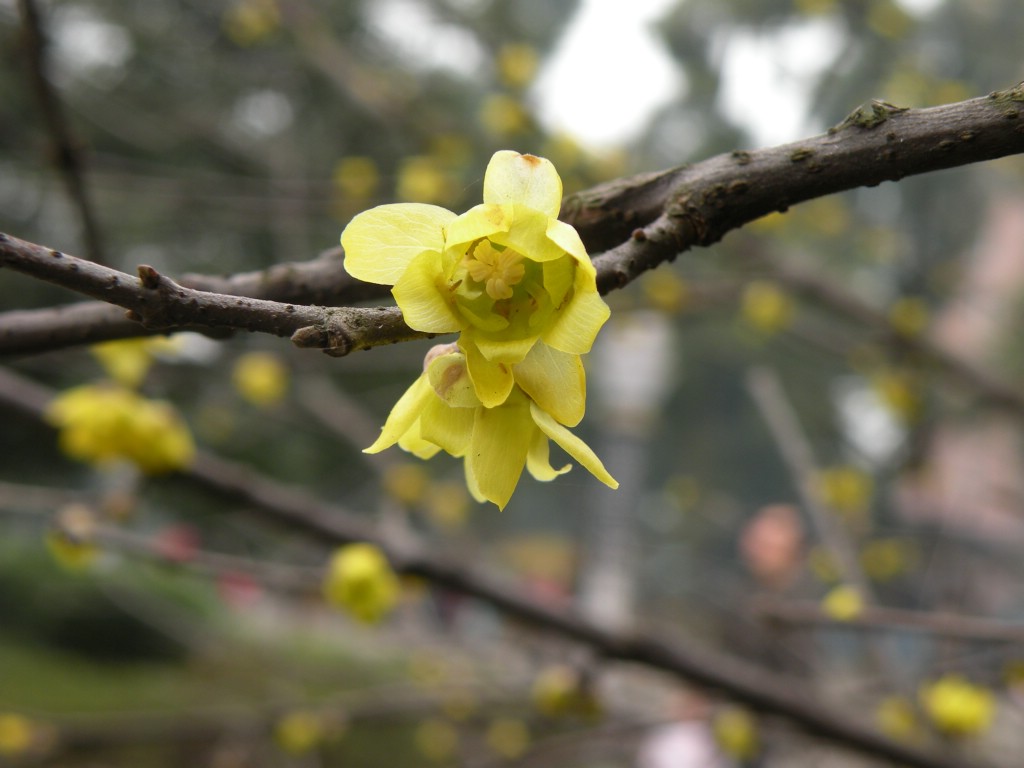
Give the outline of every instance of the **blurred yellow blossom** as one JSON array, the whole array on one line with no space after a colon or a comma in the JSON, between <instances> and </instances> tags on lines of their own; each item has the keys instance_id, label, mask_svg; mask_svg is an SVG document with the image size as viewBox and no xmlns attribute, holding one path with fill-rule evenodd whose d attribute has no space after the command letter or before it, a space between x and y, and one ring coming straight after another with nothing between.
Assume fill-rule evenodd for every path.
<instances>
[{"instance_id":1,"label":"blurred yellow blossom","mask_svg":"<svg viewBox=\"0 0 1024 768\"><path fill-rule=\"evenodd\" d=\"M793 0L797 10L806 15L816 15L829 13L837 8L838 4L838 0Z\"/></svg>"},{"instance_id":2,"label":"blurred yellow blossom","mask_svg":"<svg viewBox=\"0 0 1024 768\"><path fill-rule=\"evenodd\" d=\"M441 709L447 717L455 721L464 721L474 714L479 708L480 704L476 696L470 688L460 687L452 690L445 695L441 703Z\"/></svg>"},{"instance_id":3,"label":"blurred yellow blossom","mask_svg":"<svg viewBox=\"0 0 1024 768\"><path fill-rule=\"evenodd\" d=\"M414 733L414 742L419 751L430 760L437 762L449 761L455 754L459 743L458 731L449 723L439 719L427 719L419 724Z\"/></svg>"},{"instance_id":4,"label":"blurred yellow blossom","mask_svg":"<svg viewBox=\"0 0 1024 768\"><path fill-rule=\"evenodd\" d=\"M877 34L882 37L893 40L903 39L913 27L913 20L905 10L894 0L872 0L868 10L867 21L869 27Z\"/></svg>"},{"instance_id":5,"label":"blurred yellow blossom","mask_svg":"<svg viewBox=\"0 0 1024 768\"><path fill-rule=\"evenodd\" d=\"M675 314L679 312L685 307L688 296L688 290L686 282L674 271L667 269L647 273L641 280L641 287L648 302L651 306L667 314Z\"/></svg>"},{"instance_id":6,"label":"blurred yellow blossom","mask_svg":"<svg viewBox=\"0 0 1024 768\"><path fill-rule=\"evenodd\" d=\"M865 472L855 467L847 465L841 465L823 469L818 473L816 485L819 498L825 505L851 519L861 518L870 505L874 489L874 479Z\"/></svg>"},{"instance_id":7,"label":"blurred yellow blossom","mask_svg":"<svg viewBox=\"0 0 1024 768\"><path fill-rule=\"evenodd\" d=\"M531 699L539 712L549 717L575 716L589 719L599 716L602 710L600 703L590 686L585 683L581 674L578 670L568 665L560 664L547 667L538 674L531 689Z\"/></svg>"},{"instance_id":8,"label":"blurred yellow blossom","mask_svg":"<svg viewBox=\"0 0 1024 768\"><path fill-rule=\"evenodd\" d=\"M895 332L904 337L913 338L919 337L926 330L929 320L929 311L926 303L922 298L913 296L904 296L896 300L889 309L888 317L890 324Z\"/></svg>"},{"instance_id":9,"label":"blurred yellow blossom","mask_svg":"<svg viewBox=\"0 0 1024 768\"><path fill-rule=\"evenodd\" d=\"M250 352L239 357L235 363L232 374L232 381L235 388L244 399L259 407L268 407L280 402L286 394L289 386L289 371L285 364L275 355L265 352Z\"/></svg>"},{"instance_id":10,"label":"blurred yellow blossom","mask_svg":"<svg viewBox=\"0 0 1024 768\"><path fill-rule=\"evenodd\" d=\"M792 300L776 283L766 280L756 280L749 283L744 291L741 302L741 317L749 326L766 335L774 334L788 327L794 315L794 305Z\"/></svg>"},{"instance_id":11,"label":"blurred yellow blossom","mask_svg":"<svg viewBox=\"0 0 1024 768\"><path fill-rule=\"evenodd\" d=\"M333 177L333 183L346 200L363 201L370 198L377 192L380 181L380 177L377 165L372 158L364 156L348 156L342 158L335 167Z\"/></svg>"},{"instance_id":12,"label":"blurred yellow blossom","mask_svg":"<svg viewBox=\"0 0 1024 768\"><path fill-rule=\"evenodd\" d=\"M885 368L875 373L871 378L872 387L880 400L901 422L912 425L921 418L924 406L920 376L911 370L902 368Z\"/></svg>"},{"instance_id":13,"label":"blurred yellow blossom","mask_svg":"<svg viewBox=\"0 0 1024 768\"><path fill-rule=\"evenodd\" d=\"M959 737L967 737L982 733L990 727L995 717L995 697L991 690L971 683L961 676L953 674L947 674L938 680L923 686L918 694L924 711L938 730L950 736Z\"/></svg>"},{"instance_id":14,"label":"blurred yellow blossom","mask_svg":"<svg viewBox=\"0 0 1024 768\"><path fill-rule=\"evenodd\" d=\"M427 513L431 521L442 529L453 530L461 528L465 524L470 504L470 498L464 485L454 482L442 481L430 485L427 491L425 503Z\"/></svg>"},{"instance_id":15,"label":"blurred yellow blossom","mask_svg":"<svg viewBox=\"0 0 1024 768\"><path fill-rule=\"evenodd\" d=\"M280 25L280 14L276 0L236 0L226 9L222 18L222 27L228 38L237 45L245 47L261 42L273 33Z\"/></svg>"},{"instance_id":16,"label":"blurred yellow blossom","mask_svg":"<svg viewBox=\"0 0 1024 768\"><path fill-rule=\"evenodd\" d=\"M883 733L893 738L904 741L914 740L921 735L921 730L913 704L903 696L894 695L885 698L881 701L876 712L876 719L879 727Z\"/></svg>"},{"instance_id":17,"label":"blurred yellow blossom","mask_svg":"<svg viewBox=\"0 0 1024 768\"><path fill-rule=\"evenodd\" d=\"M839 572L832 555L822 547L818 546L810 549L807 555L807 563L808 567L814 576L820 581L827 583L831 583L837 581L839 577Z\"/></svg>"},{"instance_id":18,"label":"blurred yellow blossom","mask_svg":"<svg viewBox=\"0 0 1024 768\"><path fill-rule=\"evenodd\" d=\"M154 361L156 355L162 352L170 352L176 350L179 346L176 340L160 337L125 339L101 343L90 347L90 351L97 358L107 374L118 383L125 387L134 388L139 386Z\"/></svg>"},{"instance_id":19,"label":"blurred yellow blossom","mask_svg":"<svg viewBox=\"0 0 1024 768\"><path fill-rule=\"evenodd\" d=\"M394 608L400 593L399 580L382 552L376 546L366 543L357 543L344 546L337 550L329 564L323 587L326 599L332 604L344 609L361 621L368 623L377 623Z\"/></svg>"},{"instance_id":20,"label":"blurred yellow blossom","mask_svg":"<svg viewBox=\"0 0 1024 768\"><path fill-rule=\"evenodd\" d=\"M878 582L886 582L912 569L917 564L917 550L911 542L893 538L879 538L865 544L860 553L861 566L869 577Z\"/></svg>"},{"instance_id":21,"label":"blurred yellow blossom","mask_svg":"<svg viewBox=\"0 0 1024 768\"><path fill-rule=\"evenodd\" d=\"M184 468L194 459L195 449L190 432L171 404L147 399L132 391L118 386L82 385L59 394L49 405L46 416L49 422L59 429L59 446L70 458L102 466L117 460L127 460L136 464L144 473L157 474Z\"/></svg>"},{"instance_id":22,"label":"blurred yellow blossom","mask_svg":"<svg viewBox=\"0 0 1024 768\"><path fill-rule=\"evenodd\" d=\"M87 568L97 559L99 551L93 540L97 523L92 509L85 505L77 502L68 504L58 510L55 527L46 536L45 542L48 549L56 562L67 570L78 571Z\"/></svg>"},{"instance_id":23,"label":"blurred yellow blossom","mask_svg":"<svg viewBox=\"0 0 1024 768\"><path fill-rule=\"evenodd\" d=\"M510 88L519 89L526 87L533 80L538 68L539 60L536 49L531 45L524 43L510 43L502 46L499 50L497 56L498 73L503 84Z\"/></svg>"},{"instance_id":24,"label":"blurred yellow blossom","mask_svg":"<svg viewBox=\"0 0 1024 768\"><path fill-rule=\"evenodd\" d=\"M34 738L34 727L32 721L19 714L6 712L0 712L0 756L8 756L13 757L25 753L32 746Z\"/></svg>"},{"instance_id":25,"label":"blurred yellow blossom","mask_svg":"<svg viewBox=\"0 0 1024 768\"><path fill-rule=\"evenodd\" d=\"M281 749L290 754L297 755L308 753L322 741L324 736L324 729L321 717L317 713L301 710L297 710L286 714L277 721L274 728L274 738Z\"/></svg>"},{"instance_id":26,"label":"blurred yellow blossom","mask_svg":"<svg viewBox=\"0 0 1024 768\"><path fill-rule=\"evenodd\" d=\"M530 744L530 736L528 726L520 719L516 718L502 717L492 721L486 731L485 739L488 746L500 757L510 760L514 760L525 754Z\"/></svg>"},{"instance_id":27,"label":"blurred yellow blossom","mask_svg":"<svg viewBox=\"0 0 1024 768\"><path fill-rule=\"evenodd\" d=\"M747 709L734 706L729 706L721 709L713 716L712 727L716 742L725 754L739 762L751 760L756 756L760 748L756 721Z\"/></svg>"},{"instance_id":28,"label":"blurred yellow blossom","mask_svg":"<svg viewBox=\"0 0 1024 768\"><path fill-rule=\"evenodd\" d=\"M435 158L425 155L406 157L399 166L396 188L396 195L400 200L415 201L422 203L442 203L453 195L452 181ZM346 266L348 266L349 247L345 245L346 253Z\"/></svg>"},{"instance_id":29,"label":"blurred yellow blossom","mask_svg":"<svg viewBox=\"0 0 1024 768\"><path fill-rule=\"evenodd\" d=\"M430 477L422 466L408 462L401 462L385 468L382 474L382 484L385 491L388 495L403 505L412 506L418 504L422 501L430 483Z\"/></svg>"},{"instance_id":30,"label":"blurred yellow blossom","mask_svg":"<svg viewBox=\"0 0 1024 768\"><path fill-rule=\"evenodd\" d=\"M526 130L529 124L529 114L521 102L515 97L502 93L496 93L488 96L483 100L478 114L481 125L488 134L497 139L506 139Z\"/></svg>"},{"instance_id":31,"label":"blurred yellow blossom","mask_svg":"<svg viewBox=\"0 0 1024 768\"><path fill-rule=\"evenodd\" d=\"M855 619L863 612L865 605L864 597L859 589L850 585L840 585L833 588L822 601L822 609L825 614L836 621L849 621Z\"/></svg>"}]
</instances>

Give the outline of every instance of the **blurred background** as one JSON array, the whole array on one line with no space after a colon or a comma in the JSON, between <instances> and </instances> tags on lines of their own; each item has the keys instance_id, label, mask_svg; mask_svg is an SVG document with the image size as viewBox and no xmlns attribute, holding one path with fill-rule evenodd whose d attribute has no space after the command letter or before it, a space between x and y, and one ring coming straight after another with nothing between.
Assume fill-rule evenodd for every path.
<instances>
[{"instance_id":1,"label":"blurred background","mask_svg":"<svg viewBox=\"0 0 1024 768\"><path fill-rule=\"evenodd\" d=\"M525 477L504 513L470 500L456 459L363 454L397 398L418 374L430 342L406 343L336 360L272 337L179 335L143 344L6 356L0 401L0 764L71 766L673 766L872 765L782 724L648 670L603 663L583 648L526 630L487 605L405 578L396 607L375 625L324 603L320 588L331 547L263 520L249 505L173 475L149 477L130 464L76 462L51 428L15 405L28 381L54 393L113 379L130 392L170 403L196 444L273 482L300 487L359 518L426 538L432 549L518 585L552 606L574 604L599 625L714 646L780 673L897 739L1015 766L1024 718L1024 478L1020 427L1024 409L1024 160L1016 157L822 198L752 223L712 248L687 253L606 298L614 312L587 361L591 401L579 433L623 484L613 493L578 467L549 485ZM817 135L871 98L918 108L984 95L1024 79L1024 19L1015 0L518 0L214 0L36 2L45 60L93 212L90 226L67 188L38 92L24 2L0 1L0 231L132 272L142 262L170 275L224 275L334 257L340 231L354 214L383 202L418 201L462 211L479 202L487 159L506 147L551 158L569 195L606 180ZM77 301L71 293L7 271L0 276L2 310L29 310Z\"/></svg>"}]
</instances>

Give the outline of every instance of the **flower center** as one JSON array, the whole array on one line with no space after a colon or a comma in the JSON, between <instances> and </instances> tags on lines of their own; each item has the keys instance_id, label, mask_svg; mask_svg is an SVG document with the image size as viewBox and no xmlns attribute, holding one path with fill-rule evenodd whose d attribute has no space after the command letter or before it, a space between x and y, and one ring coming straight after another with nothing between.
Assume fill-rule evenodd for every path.
<instances>
[{"instance_id":1,"label":"flower center","mask_svg":"<svg viewBox=\"0 0 1024 768\"><path fill-rule=\"evenodd\" d=\"M494 301L512 298L513 294L513 287L523 279L525 272L522 255L511 249L496 247L487 239L481 241L465 255L465 265L468 275L473 281L485 284L485 291Z\"/></svg>"}]
</instances>

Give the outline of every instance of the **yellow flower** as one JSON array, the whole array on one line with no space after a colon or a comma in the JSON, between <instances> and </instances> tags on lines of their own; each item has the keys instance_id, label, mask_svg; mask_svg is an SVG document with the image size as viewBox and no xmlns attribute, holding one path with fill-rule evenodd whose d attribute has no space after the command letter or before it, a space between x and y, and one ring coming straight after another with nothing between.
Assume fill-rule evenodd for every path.
<instances>
[{"instance_id":1,"label":"yellow flower","mask_svg":"<svg viewBox=\"0 0 1024 768\"><path fill-rule=\"evenodd\" d=\"M841 585L832 589L826 596L822 602L822 608L825 614L838 621L849 621L858 617L864 611L864 597L857 588L847 585Z\"/></svg>"},{"instance_id":2,"label":"yellow flower","mask_svg":"<svg viewBox=\"0 0 1024 768\"><path fill-rule=\"evenodd\" d=\"M454 755L458 747L459 739L457 731L451 724L439 719L428 719L419 724L414 733L414 740L419 751L432 761L440 762L450 760Z\"/></svg>"},{"instance_id":3,"label":"yellow flower","mask_svg":"<svg viewBox=\"0 0 1024 768\"><path fill-rule=\"evenodd\" d=\"M981 686L975 686L960 676L949 674L923 687L918 695L923 708L938 730L951 736L961 737L975 735L986 731L992 723L995 713L995 700L991 691Z\"/></svg>"},{"instance_id":4,"label":"yellow flower","mask_svg":"<svg viewBox=\"0 0 1024 768\"><path fill-rule=\"evenodd\" d=\"M384 469L382 477L382 485L388 495L403 505L411 506L420 502L426 492L430 482L429 475L424 470L421 465L405 462Z\"/></svg>"},{"instance_id":5,"label":"yellow flower","mask_svg":"<svg viewBox=\"0 0 1024 768\"><path fill-rule=\"evenodd\" d=\"M382 552L374 544L358 543L341 547L331 559L323 587L325 596L330 603L343 608L365 623L376 623L395 606L399 595L399 581Z\"/></svg>"},{"instance_id":6,"label":"yellow flower","mask_svg":"<svg viewBox=\"0 0 1024 768\"><path fill-rule=\"evenodd\" d=\"M820 500L829 507L851 519L862 516L870 504L874 488L872 477L863 471L851 466L835 466L819 471L817 479L817 489Z\"/></svg>"},{"instance_id":7,"label":"yellow flower","mask_svg":"<svg viewBox=\"0 0 1024 768\"><path fill-rule=\"evenodd\" d=\"M500 757L510 760L514 760L522 756L529 749L530 737L528 726L521 720L515 718L503 717L494 720L489 726L486 732L485 739L488 746Z\"/></svg>"},{"instance_id":8,"label":"yellow flower","mask_svg":"<svg viewBox=\"0 0 1024 768\"><path fill-rule=\"evenodd\" d=\"M490 501L503 509L508 502L525 466L537 480L548 481L570 470L571 464L555 470L549 463L549 440L553 440L601 481L613 488L619 486L590 448L558 421L576 424L582 416L583 374L579 358L538 344L520 365L524 386L515 385L503 403L490 409L482 405L471 382L469 358L453 344L435 346L426 357L425 370L394 406L377 441L364 452L376 453L396 444L422 458L430 458L442 449L456 458L464 458L467 486L478 501ZM545 380L545 376L559 383L555 386L537 385L535 398L525 389ZM570 396L559 403L557 393L570 392Z\"/></svg>"},{"instance_id":9,"label":"yellow flower","mask_svg":"<svg viewBox=\"0 0 1024 768\"><path fill-rule=\"evenodd\" d=\"M739 707L730 706L724 708L714 716L712 726L715 739L723 752L738 761L744 761L752 759L759 752L759 742L756 722L749 712Z\"/></svg>"},{"instance_id":10,"label":"yellow flower","mask_svg":"<svg viewBox=\"0 0 1024 768\"><path fill-rule=\"evenodd\" d=\"M523 43L503 45L498 53L497 60L498 71L503 84L513 88L522 88L528 85L533 79L537 71L539 62L537 51L533 46Z\"/></svg>"},{"instance_id":11,"label":"yellow flower","mask_svg":"<svg viewBox=\"0 0 1024 768\"><path fill-rule=\"evenodd\" d=\"M32 745L34 734L34 730L32 722L23 716L12 713L0 713L0 756L14 756L26 752Z\"/></svg>"},{"instance_id":12,"label":"yellow flower","mask_svg":"<svg viewBox=\"0 0 1024 768\"><path fill-rule=\"evenodd\" d=\"M772 281L757 280L750 283L744 291L741 304L741 316L751 327L760 332L769 335L784 329L791 323L794 312L793 300Z\"/></svg>"},{"instance_id":13,"label":"yellow flower","mask_svg":"<svg viewBox=\"0 0 1024 768\"><path fill-rule=\"evenodd\" d=\"M920 728L912 702L901 696L896 695L887 697L881 701L876 712L876 719L882 732L893 738L906 741L914 740L921 735Z\"/></svg>"},{"instance_id":14,"label":"yellow flower","mask_svg":"<svg viewBox=\"0 0 1024 768\"><path fill-rule=\"evenodd\" d=\"M45 541L47 548L58 564L70 571L79 571L87 568L98 558L99 551L93 540L96 528L96 520L93 511L84 504L70 503L61 508L58 512L55 529L50 531L46 536Z\"/></svg>"},{"instance_id":15,"label":"yellow flower","mask_svg":"<svg viewBox=\"0 0 1024 768\"><path fill-rule=\"evenodd\" d=\"M174 340L158 337L154 338L129 339L106 342L93 346L89 349L99 361L108 375L121 385L131 388L137 387L142 381L152 364L156 355L163 351L172 351L179 346Z\"/></svg>"},{"instance_id":16,"label":"yellow flower","mask_svg":"<svg viewBox=\"0 0 1024 768\"><path fill-rule=\"evenodd\" d=\"M479 119L482 126L489 135L499 138L507 138L515 134L523 132L529 126L529 115L523 105L518 99L503 93L496 93L488 96L484 99L479 111Z\"/></svg>"},{"instance_id":17,"label":"yellow flower","mask_svg":"<svg viewBox=\"0 0 1024 768\"><path fill-rule=\"evenodd\" d=\"M372 158L363 156L349 156L341 159L336 166L333 175L333 182L346 199L359 200L364 200L372 196L376 191L379 185L380 177L376 164Z\"/></svg>"},{"instance_id":18,"label":"yellow flower","mask_svg":"<svg viewBox=\"0 0 1024 768\"><path fill-rule=\"evenodd\" d=\"M610 311L596 291L596 272L575 229L557 219L563 188L554 166L543 158L501 150L492 157L484 178L483 203L460 215L436 206L413 203L378 206L355 217L342 233L346 269L359 280L393 285L393 294L409 326L428 333L462 332L458 343L466 355L470 379L481 403L489 409L506 402L516 381L539 403L538 395L530 387L542 384L546 376L538 375L537 363L561 353L572 356L587 353ZM524 360L535 351L528 383L521 376ZM579 397L575 387L568 395Z\"/></svg>"},{"instance_id":19,"label":"yellow flower","mask_svg":"<svg viewBox=\"0 0 1024 768\"><path fill-rule=\"evenodd\" d=\"M317 746L323 740L324 732L322 718L315 713L307 711L296 711L286 714L278 720L274 728L274 737L281 749L293 755L299 755L307 753Z\"/></svg>"},{"instance_id":20,"label":"yellow flower","mask_svg":"<svg viewBox=\"0 0 1024 768\"><path fill-rule=\"evenodd\" d=\"M601 704L590 687L585 684L579 671L570 666L561 664L547 667L535 679L531 692L531 698L535 706L540 713L549 717L572 716L592 718L601 715Z\"/></svg>"},{"instance_id":21,"label":"yellow flower","mask_svg":"<svg viewBox=\"0 0 1024 768\"><path fill-rule=\"evenodd\" d=\"M195 449L190 432L170 403L147 399L130 390L115 386L83 385L64 392L52 401L47 411L47 420L60 430L59 440L61 449L72 458L101 466L120 459L133 462L145 473L158 474L186 467L194 459Z\"/></svg>"},{"instance_id":22,"label":"yellow flower","mask_svg":"<svg viewBox=\"0 0 1024 768\"><path fill-rule=\"evenodd\" d=\"M445 173L436 159L431 156L419 155L406 158L401 164L398 174L396 193L400 199L436 202L441 202L448 198L453 192L451 180ZM358 278L373 282L382 282L359 277L349 268L349 272ZM348 267L348 261L346 257L346 268ZM346 256L348 248L346 245Z\"/></svg>"},{"instance_id":23,"label":"yellow flower","mask_svg":"<svg viewBox=\"0 0 1024 768\"><path fill-rule=\"evenodd\" d=\"M913 296L905 296L896 300L889 309L888 318L893 330L904 337L913 338L921 336L927 328L929 320L929 311L926 303L922 298Z\"/></svg>"},{"instance_id":24,"label":"yellow flower","mask_svg":"<svg viewBox=\"0 0 1024 768\"><path fill-rule=\"evenodd\" d=\"M287 367L273 354L262 352L250 352L239 357L233 368L232 381L237 391L249 402L259 407L268 407L282 400L287 391L289 383L289 375Z\"/></svg>"},{"instance_id":25,"label":"yellow flower","mask_svg":"<svg viewBox=\"0 0 1024 768\"><path fill-rule=\"evenodd\" d=\"M237 45L245 47L262 41L274 32L280 26L280 13L275 0L238 0L225 11L222 21L222 25L226 35Z\"/></svg>"}]
</instances>

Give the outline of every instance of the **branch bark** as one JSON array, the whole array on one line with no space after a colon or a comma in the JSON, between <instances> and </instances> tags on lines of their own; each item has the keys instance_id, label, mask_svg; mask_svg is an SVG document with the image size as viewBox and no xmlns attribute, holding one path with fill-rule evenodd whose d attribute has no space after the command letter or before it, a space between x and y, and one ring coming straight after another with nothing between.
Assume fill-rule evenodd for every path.
<instances>
[{"instance_id":1,"label":"branch bark","mask_svg":"<svg viewBox=\"0 0 1024 768\"><path fill-rule=\"evenodd\" d=\"M594 259L601 293L621 288L646 271L692 247L711 245L730 231L767 214L813 198L863 186L1024 152L1024 88L1023 84L964 102L924 109L903 109L884 102L869 102L825 134L783 146L755 151L737 151L688 166L613 181L566 198L561 218L577 227ZM304 304L343 297L347 300L383 296L386 290L376 285L357 289L337 266L314 262L315 266L283 265L280 271L225 278L193 276L181 283L209 291ZM389 315L372 345L352 344L351 349L420 337ZM0 354L33 349L14 329L0 337ZM48 316L50 345L81 342L84 332L62 334ZM332 347L346 328L337 333L310 334L302 338L304 346ZM111 338L129 327L122 322L114 330L106 314L96 328L97 340ZM199 311L178 313L182 326L211 326ZM0 263L13 267L6 253L13 237L1 243ZM19 330L30 320L24 314L17 318ZM0 315L0 327L6 327L10 318ZM330 289L321 285L320 276L327 277ZM112 293L95 297L110 302Z\"/></svg>"},{"instance_id":2,"label":"branch bark","mask_svg":"<svg viewBox=\"0 0 1024 768\"><path fill-rule=\"evenodd\" d=\"M691 644L669 643L640 632L619 633L600 627L563 605L537 601L507 582L438 554L435 549L404 534L399 540L342 507L324 501L299 488L278 483L246 467L204 451L183 475L204 488L245 503L242 508L329 546L366 541L381 548L397 571L425 578L435 584L483 600L512 618L589 647L605 659L638 663L673 674L683 680L719 692L760 711L789 719L810 733L861 752L914 768L971 768L965 760L932 753L894 741L818 699L815 694L794 681L722 653ZM39 418L53 394L43 386L0 368L0 400Z\"/></svg>"}]
</instances>

